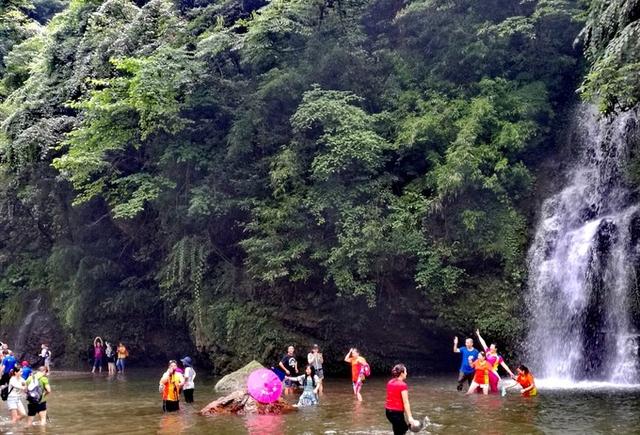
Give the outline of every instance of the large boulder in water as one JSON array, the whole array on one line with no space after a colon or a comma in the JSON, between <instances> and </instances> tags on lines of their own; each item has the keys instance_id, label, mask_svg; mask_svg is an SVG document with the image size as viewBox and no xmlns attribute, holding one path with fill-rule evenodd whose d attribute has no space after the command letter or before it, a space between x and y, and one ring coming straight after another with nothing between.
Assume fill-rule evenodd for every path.
<instances>
[{"instance_id":1,"label":"large boulder in water","mask_svg":"<svg viewBox=\"0 0 640 435\"><path fill-rule=\"evenodd\" d=\"M242 368L227 375L220 379L215 386L215 392L230 392L239 390L246 391L247 380L251 372L257 369L264 368L259 362L253 360Z\"/></svg>"},{"instance_id":2,"label":"large boulder in water","mask_svg":"<svg viewBox=\"0 0 640 435\"><path fill-rule=\"evenodd\" d=\"M214 401L203 408L199 413L205 416L221 414L234 414L238 415L253 414L260 414L269 415L286 413L297 409L280 397L278 401L268 404L263 404L256 401L248 394L243 390L237 390L230 394Z\"/></svg>"}]
</instances>

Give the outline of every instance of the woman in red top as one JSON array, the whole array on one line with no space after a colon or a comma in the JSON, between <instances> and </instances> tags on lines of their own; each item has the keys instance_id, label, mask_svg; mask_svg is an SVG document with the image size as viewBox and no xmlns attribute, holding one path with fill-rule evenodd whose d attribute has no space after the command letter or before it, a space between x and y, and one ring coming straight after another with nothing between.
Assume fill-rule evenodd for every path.
<instances>
[{"instance_id":1,"label":"woman in red top","mask_svg":"<svg viewBox=\"0 0 640 435\"><path fill-rule=\"evenodd\" d=\"M387 384L387 392L385 404L385 408L386 416L392 426L394 435L400 435L405 434L408 430L410 425L414 426L419 425L419 422L413 419L408 396L408 388L405 382L407 375L407 368L402 364L396 364L392 370L392 378Z\"/></svg>"}]
</instances>

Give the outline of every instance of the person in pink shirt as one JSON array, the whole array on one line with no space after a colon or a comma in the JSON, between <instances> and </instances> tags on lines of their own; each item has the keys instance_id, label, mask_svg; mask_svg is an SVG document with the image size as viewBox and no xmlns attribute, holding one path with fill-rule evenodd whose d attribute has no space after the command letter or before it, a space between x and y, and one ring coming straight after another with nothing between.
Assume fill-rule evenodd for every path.
<instances>
[{"instance_id":1,"label":"person in pink shirt","mask_svg":"<svg viewBox=\"0 0 640 435\"><path fill-rule=\"evenodd\" d=\"M97 367L101 374L102 370L103 362L104 348L102 339L99 336L94 339L94 351L93 356L94 360L92 369L91 373L95 373Z\"/></svg>"}]
</instances>

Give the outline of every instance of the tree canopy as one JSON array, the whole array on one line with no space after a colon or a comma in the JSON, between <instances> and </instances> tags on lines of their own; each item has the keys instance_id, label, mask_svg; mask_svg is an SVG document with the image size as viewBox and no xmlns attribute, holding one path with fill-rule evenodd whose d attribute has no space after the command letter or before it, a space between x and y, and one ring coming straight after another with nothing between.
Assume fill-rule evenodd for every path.
<instances>
[{"instance_id":1,"label":"tree canopy","mask_svg":"<svg viewBox=\"0 0 640 435\"><path fill-rule=\"evenodd\" d=\"M0 288L5 323L24 291L45 291L69 336L67 347L76 350L94 331L86 326L98 318L110 332L141 343L160 325L186 331L221 370L245 357L269 358L285 340L301 342L310 337L339 346L377 321L404 312L424 330L463 330L473 324L508 342L521 331L520 302L539 164L557 148L556 137L583 74L582 52L573 44L581 30L589 69L582 88L587 96L599 96L604 111L637 103L637 5L630 1L584 3L570 0L411 0L101 0L41 1L11 0L0 8L0 205L1 209Z\"/></svg>"}]
</instances>

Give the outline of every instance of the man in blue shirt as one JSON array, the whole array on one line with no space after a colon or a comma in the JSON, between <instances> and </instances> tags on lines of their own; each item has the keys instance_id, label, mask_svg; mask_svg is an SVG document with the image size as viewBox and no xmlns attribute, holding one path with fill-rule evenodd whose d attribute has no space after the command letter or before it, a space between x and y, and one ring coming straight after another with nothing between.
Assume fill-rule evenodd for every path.
<instances>
[{"instance_id":1,"label":"man in blue shirt","mask_svg":"<svg viewBox=\"0 0 640 435\"><path fill-rule=\"evenodd\" d=\"M0 385L4 385L8 383L10 378L10 372L16 364L16 360L11 351L5 350L3 353L3 358L0 364L0 369L2 373L2 377L0 379Z\"/></svg>"},{"instance_id":2,"label":"man in blue shirt","mask_svg":"<svg viewBox=\"0 0 640 435\"><path fill-rule=\"evenodd\" d=\"M453 350L454 353L462 353L462 359L459 371L457 391L462 391L464 381L466 380L469 386L473 380L474 374L474 370L470 364L469 357L471 356L473 362L477 359L479 352L473 345L473 340L470 338L465 339L465 347L458 347L458 336L454 337Z\"/></svg>"},{"instance_id":3,"label":"man in blue shirt","mask_svg":"<svg viewBox=\"0 0 640 435\"><path fill-rule=\"evenodd\" d=\"M32 372L32 369L27 361L22 361L21 365L22 367L22 371L21 376L24 380L28 379Z\"/></svg>"}]
</instances>

